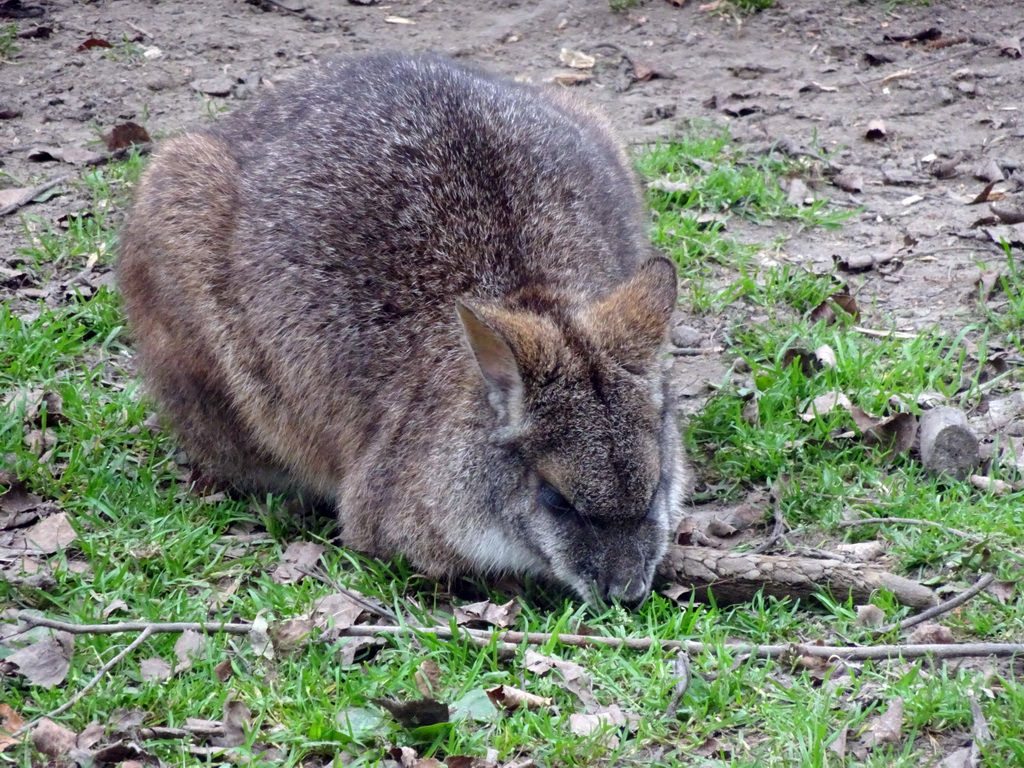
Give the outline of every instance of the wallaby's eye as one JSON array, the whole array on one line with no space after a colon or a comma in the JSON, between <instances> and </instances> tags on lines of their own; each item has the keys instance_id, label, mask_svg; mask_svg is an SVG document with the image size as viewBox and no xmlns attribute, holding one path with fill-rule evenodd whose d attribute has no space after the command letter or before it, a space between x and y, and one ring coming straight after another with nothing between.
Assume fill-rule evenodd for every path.
<instances>
[{"instance_id":1,"label":"wallaby's eye","mask_svg":"<svg viewBox=\"0 0 1024 768\"><path fill-rule=\"evenodd\" d=\"M538 498L540 503L549 511L553 514L560 517L569 516L573 516L577 514L576 510L568 500L556 489L548 483L542 482L540 486Z\"/></svg>"}]
</instances>

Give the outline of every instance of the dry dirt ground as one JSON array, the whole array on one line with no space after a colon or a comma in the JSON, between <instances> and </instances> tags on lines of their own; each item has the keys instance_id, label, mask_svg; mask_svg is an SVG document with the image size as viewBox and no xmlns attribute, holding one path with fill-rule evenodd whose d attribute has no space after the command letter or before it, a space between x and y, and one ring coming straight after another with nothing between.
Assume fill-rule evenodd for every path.
<instances>
[{"instance_id":1,"label":"dry dirt ground","mask_svg":"<svg viewBox=\"0 0 1024 768\"><path fill-rule=\"evenodd\" d=\"M1009 205L1024 182L1024 62L1015 44L1024 30L1020 6L1006 0L891 5L847 0L787 0L774 9L747 16L662 0L649 0L618 14L603 0L395 0L391 2L316 0L178 0L171 2L2 0L0 25L16 24L18 53L0 69L0 189L78 175L103 148L100 136L126 121L135 121L157 138L212 119L320 56L391 49L442 51L479 66L538 82L584 74L588 81L572 86L607 110L624 139L632 144L677 135L694 120L729 123L733 137L752 150L828 156L822 179L794 195L825 196L859 213L839 231L802 230L795 224L760 227L731 222L732 236L751 241L784 243L764 259L788 262L818 272L831 271L838 260L860 262L849 278L868 324L911 330L938 323L954 334L976 316L976 283L986 267L992 274L1006 263L998 238L1024 248L1024 226L998 217L985 204L969 205L991 180L1003 179L993 190L997 207ZM65 183L57 195L0 218L0 266L15 267L25 236L20 212L53 222L82 208L84 196ZM680 362L694 408L715 361ZM46 286L4 285L0 279L0 297L31 306ZM562 62L563 49L590 54L597 61L591 69L575 69ZM714 346L715 324L705 318L694 323L707 346Z\"/></svg>"}]
</instances>

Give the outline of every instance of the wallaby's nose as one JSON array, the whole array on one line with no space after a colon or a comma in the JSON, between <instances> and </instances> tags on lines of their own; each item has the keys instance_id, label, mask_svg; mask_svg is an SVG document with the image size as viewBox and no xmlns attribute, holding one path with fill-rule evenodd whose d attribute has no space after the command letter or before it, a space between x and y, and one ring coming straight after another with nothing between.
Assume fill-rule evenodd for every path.
<instances>
[{"instance_id":1,"label":"wallaby's nose","mask_svg":"<svg viewBox=\"0 0 1024 768\"><path fill-rule=\"evenodd\" d=\"M626 575L613 575L604 580L600 590L602 599L606 602L615 600L631 608L639 607L645 600L650 592L650 580L643 574L635 573Z\"/></svg>"}]
</instances>

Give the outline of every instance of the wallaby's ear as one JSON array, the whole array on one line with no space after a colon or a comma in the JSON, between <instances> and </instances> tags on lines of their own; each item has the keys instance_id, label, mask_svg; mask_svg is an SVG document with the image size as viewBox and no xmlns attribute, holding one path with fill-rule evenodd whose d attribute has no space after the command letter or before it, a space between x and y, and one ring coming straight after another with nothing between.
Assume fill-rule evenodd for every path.
<instances>
[{"instance_id":1,"label":"wallaby's ear","mask_svg":"<svg viewBox=\"0 0 1024 768\"><path fill-rule=\"evenodd\" d=\"M458 300L456 307L468 343L475 357L488 389L489 401L506 423L511 424L521 419L525 381L553 368L557 357L558 332L551 323L539 317L524 313L514 313L494 306Z\"/></svg>"},{"instance_id":2,"label":"wallaby's ear","mask_svg":"<svg viewBox=\"0 0 1024 768\"><path fill-rule=\"evenodd\" d=\"M610 295L588 306L583 313L584 322L592 329L593 336L609 354L623 366L645 366L654 360L664 340L677 299L677 267L665 257L652 257L644 263L633 278L620 286Z\"/></svg>"}]
</instances>

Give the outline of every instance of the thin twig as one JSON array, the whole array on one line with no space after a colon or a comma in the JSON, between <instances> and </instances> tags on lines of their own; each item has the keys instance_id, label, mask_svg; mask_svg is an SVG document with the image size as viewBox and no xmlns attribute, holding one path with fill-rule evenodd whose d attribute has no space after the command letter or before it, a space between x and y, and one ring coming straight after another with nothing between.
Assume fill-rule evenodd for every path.
<instances>
[{"instance_id":1,"label":"thin twig","mask_svg":"<svg viewBox=\"0 0 1024 768\"><path fill-rule=\"evenodd\" d=\"M706 348L692 347L670 347L669 354L673 356L684 357L696 357L720 354L724 352L724 347L710 347Z\"/></svg>"},{"instance_id":2,"label":"thin twig","mask_svg":"<svg viewBox=\"0 0 1024 768\"><path fill-rule=\"evenodd\" d=\"M380 604L374 603L359 593L344 587L337 583L325 572L318 569L307 569L298 566L296 570L326 585L337 592L342 594L369 612L399 623L399 617L392 611Z\"/></svg>"},{"instance_id":3,"label":"thin twig","mask_svg":"<svg viewBox=\"0 0 1024 768\"><path fill-rule=\"evenodd\" d=\"M666 711L666 717L671 719L675 717L679 703L685 693L689 687L691 679L691 675L689 657L687 654L679 654L673 660L673 672L677 680L673 689L673 693Z\"/></svg>"},{"instance_id":4,"label":"thin twig","mask_svg":"<svg viewBox=\"0 0 1024 768\"><path fill-rule=\"evenodd\" d=\"M859 333L870 336L911 340L919 338L919 333L898 331L894 329L890 330L880 329L875 329L858 326L853 326L852 330Z\"/></svg>"},{"instance_id":5,"label":"thin twig","mask_svg":"<svg viewBox=\"0 0 1024 768\"><path fill-rule=\"evenodd\" d=\"M13 737L17 737L29 730L45 717L51 719L58 716L72 707L94 686L98 683L107 672L151 636L155 632L151 626L143 629L140 635L105 664L101 668L93 678L85 684L82 688L63 704L43 715L27 723L12 734Z\"/></svg>"},{"instance_id":6,"label":"thin twig","mask_svg":"<svg viewBox=\"0 0 1024 768\"><path fill-rule=\"evenodd\" d=\"M0 208L0 216L7 215L32 202L36 197L52 188L69 180L71 175L63 175L29 189L25 190L23 195L9 204Z\"/></svg>"},{"instance_id":7,"label":"thin twig","mask_svg":"<svg viewBox=\"0 0 1024 768\"><path fill-rule=\"evenodd\" d=\"M191 631L208 634L224 633L240 635L249 634L252 625L245 623L192 622L124 622L105 624L76 624L47 618L22 612L15 617L32 626L41 626L68 632L72 634L114 634L126 632L140 632L149 630L153 633L180 633Z\"/></svg>"},{"instance_id":8,"label":"thin twig","mask_svg":"<svg viewBox=\"0 0 1024 768\"><path fill-rule=\"evenodd\" d=\"M896 629L905 630L950 611L969 600L982 591L993 582L995 578L993 574L986 574L971 587L955 596L931 608L927 609L896 624L889 625L880 629L879 633L883 634Z\"/></svg>"},{"instance_id":9,"label":"thin twig","mask_svg":"<svg viewBox=\"0 0 1024 768\"><path fill-rule=\"evenodd\" d=\"M525 632L506 630L494 631L459 628L454 631L449 627L424 627L377 625L355 625L338 631L338 637L376 637L415 634L432 635L441 639L467 639L478 645L487 645L493 642L516 644L542 645L554 641L566 646L581 647L618 647L644 651L659 647L664 650L683 650L691 654L727 650L735 654L744 654L762 658L775 658L795 654L830 659L860 660L933 656L939 658L954 658L978 656L1010 656L1024 653L1024 643L982 643L855 646L833 646L794 644L763 645L740 643L708 644L696 641L644 637L640 638ZM110 624L78 625L30 615L21 615L22 620L76 634L106 634L148 630L152 633L195 631L214 633L246 634L251 627L246 624L128 622Z\"/></svg>"},{"instance_id":10,"label":"thin twig","mask_svg":"<svg viewBox=\"0 0 1024 768\"><path fill-rule=\"evenodd\" d=\"M996 47L992 45L986 45L977 48L963 49L949 55L933 59L920 64L915 68L900 71L895 75L908 76L915 74L921 70L958 58L971 56ZM866 85L870 83L885 81L894 77L894 73L866 79L858 78L856 80L837 83L834 87L849 87L857 85Z\"/></svg>"},{"instance_id":11,"label":"thin twig","mask_svg":"<svg viewBox=\"0 0 1024 768\"><path fill-rule=\"evenodd\" d=\"M154 35L149 32L145 29L139 26L128 20L126 20L125 23L134 30L142 35L151 39L155 39Z\"/></svg>"},{"instance_id":12,"label":"thin twig","mask_svg":"<svg viewBox=\"0 0 1024 768\"><path fill-rule=\"evenodd\" d=\"M837 527L841 528L872 524L903 524L929 526L940 529L952 535L969 540L975 543L983 543L985 538L932 521L924 519L893 517L877 517L843 521L837 523Z\"/></svg>"}]
</instances>

